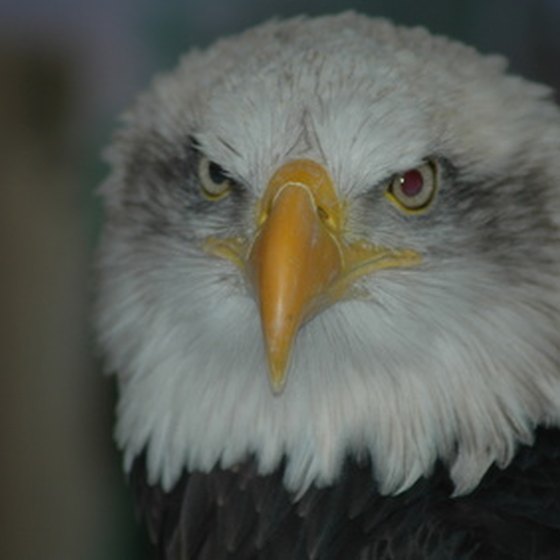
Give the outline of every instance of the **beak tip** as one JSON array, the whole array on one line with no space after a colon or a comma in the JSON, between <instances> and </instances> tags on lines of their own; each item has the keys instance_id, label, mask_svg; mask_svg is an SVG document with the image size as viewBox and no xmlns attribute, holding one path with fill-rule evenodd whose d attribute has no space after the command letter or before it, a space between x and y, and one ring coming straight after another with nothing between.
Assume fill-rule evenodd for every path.
<instances>
[{"instance_id":1,"label":"beak tip","mask_svg":"<svg viewBox=\"0 0 560 560\"><path fill-rule=\"evenodd\" d=\"M274 396L279 396L283 393L285 385L285 383L283 380L279 382L278 382L271 380L271 386L272 392Z\"/></svg>"},{"instance_id":2,"label":"beak tip","mask_svg":"<svg viewBox=\"0 0 560 560\"><path fill-rule=\"evenodd\" d=\"M274 396L278 396L282 394L284 390L286 383L286 366L279 366L274 364L270 364L269 371L269 379L272 392Z\"/></svg>"}]
</instances>

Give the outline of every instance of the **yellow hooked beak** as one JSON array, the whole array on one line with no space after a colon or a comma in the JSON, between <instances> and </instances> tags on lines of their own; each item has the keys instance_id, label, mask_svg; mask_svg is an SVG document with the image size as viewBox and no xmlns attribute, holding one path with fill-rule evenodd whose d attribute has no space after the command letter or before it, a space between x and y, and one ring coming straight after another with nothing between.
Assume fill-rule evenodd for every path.
<instances>
[{"instance_id":1,"label":"yellow hooked beak","mask_svg":"<svg viewBox=\"0 0 560 560\"><path fill-rule=\"evenodd\" d=\"M258 229L252 242L248 243L238 239L208 239L206 245L208 251L231 260L244 269L253 286L260 311L262 328L267 355L270 381L274 392L279 393L284 387L293 343L298 330L304 322L342 297L353 282L364 275L383 268L409 266L419 262L420 256L415 251L389 249L364 241L346 243L344 237L345 207L337 197L332 180L323 166L311 160L298 160L284 164L272 177L260 202L257 215Z\"/></svg>"}]
</instances>

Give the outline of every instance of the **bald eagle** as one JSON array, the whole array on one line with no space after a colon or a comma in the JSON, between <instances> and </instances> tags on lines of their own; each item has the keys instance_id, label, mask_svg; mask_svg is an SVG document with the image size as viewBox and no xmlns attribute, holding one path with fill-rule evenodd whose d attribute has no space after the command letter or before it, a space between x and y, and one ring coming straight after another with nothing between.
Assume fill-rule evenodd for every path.
<instances>
[{"instance_id":1,"label":"bald eagle","mask_svg":"<svg viewBox=\"0 0 560 560\"><path fill-rule=\"evenodd\" d=\"M119 393L116 433L140 512L160 559L358 560L560 559L560 113L547 88L506 73L505 62L419 28L400 28L386 21L348 13L337 16L271 22L186 55L174 72L160 76L127 114L109 152L112 173L102 188L106 218L100 249L96 327L109 371L117 375Z\"/></svg>"}]
</instances>

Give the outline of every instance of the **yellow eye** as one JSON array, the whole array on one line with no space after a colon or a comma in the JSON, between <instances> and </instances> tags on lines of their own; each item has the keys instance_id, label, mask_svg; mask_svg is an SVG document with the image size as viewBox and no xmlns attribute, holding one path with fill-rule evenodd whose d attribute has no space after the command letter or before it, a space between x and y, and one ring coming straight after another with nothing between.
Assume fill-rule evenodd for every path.
<instances>
[{"instance_id":1,"label":"yellow eye","mask_svg":"<svg viewBox=\"0 0 560 560\"><path fill-rule=\"evenodd\" d=\"M435 162L429 162L417 167L397 175L391 180L386 193L390 200L403 210L411 212L418 212L424 210L430 205L434 198L437 188L437 168Z\"/></svg>"},{"instance_id":2,"label":"yellow eye","mask_svg":"<svg viewBox=\"0 0 560 560\"><path fill-rule=\"evenodd\" d=\"M199 163L198 172L201 189L204 196L210 200L216 201L227 195L231 189L232 183L231 179L227 176L225 171L217 164L201 156Z\"/></svg>"}]
</instances>

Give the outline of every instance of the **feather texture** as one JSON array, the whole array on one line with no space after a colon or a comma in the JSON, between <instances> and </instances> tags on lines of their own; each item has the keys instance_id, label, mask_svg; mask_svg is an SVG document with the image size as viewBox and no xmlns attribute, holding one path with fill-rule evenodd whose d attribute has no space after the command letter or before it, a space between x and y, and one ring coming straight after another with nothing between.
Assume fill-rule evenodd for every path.
<instances>
[{"instance_id":1,"label":"feather texture","mask_svg":"<svg viewBox=\"0 0 560 560\"><path fill-rule=\"evenodd\" d=\"M533 447L523 447L505 470L492 467L475 492L463 498L451 498L452 484L441 464L430 478L418 481L411 489L395 497L382 496L373 481L371 463L347 459L338 482L324 488L310 487L301 498L289 492L282 484L283 468L267 476L259 475L254 461L248 460L231 471L216 467L209 472L184 473L180 481L171 492L164 492L159 485L147 485L145 456L136 460L130 476L138 501L138 513L147 523L162 560L194 560L199 558L257 560L329 560L348 559L371 560L499 560L555 560L560 549L560 432L556 430L541 430ZM159 513L153 516L154 505Z\"/></svg>"},{"instance_id":2,"label":"feather texture","mask_svg":"<svg viewBox=\"0 0 560 560\"><path fill-rule=\"evenodd\" d=\"M162 558L417 558L505 558L549 558L558 541L557 433L542 434L533 457L529 451L537 426L560 427L560 113L547 88L508 74L504 61L426 32L351 14L269 23L186 56L174 72L159 77L128 113L108 155L113 171L102 189L107 217L100 249L97 329L109 370L117 375L119 387L116 438L138 492L142 512ZM208 238L254 240L258 232L257 207L270 178L280 166L296 158L312 159L329 173L344 209L343 242L361 241L390 250L408 249L421 257L415 267L381 270L360 278L345 297L304 324L294 344L286 388L279 397L270 391L259 315L251 283L239 267L204 250ZM437 189L427 210L408 214L391 202L386 190L395 178L428 161L437 171ZM232 183L227 195L212 201L202 192L198 170L202 157L214 162Z\"/></svg>"}]
</instances>

